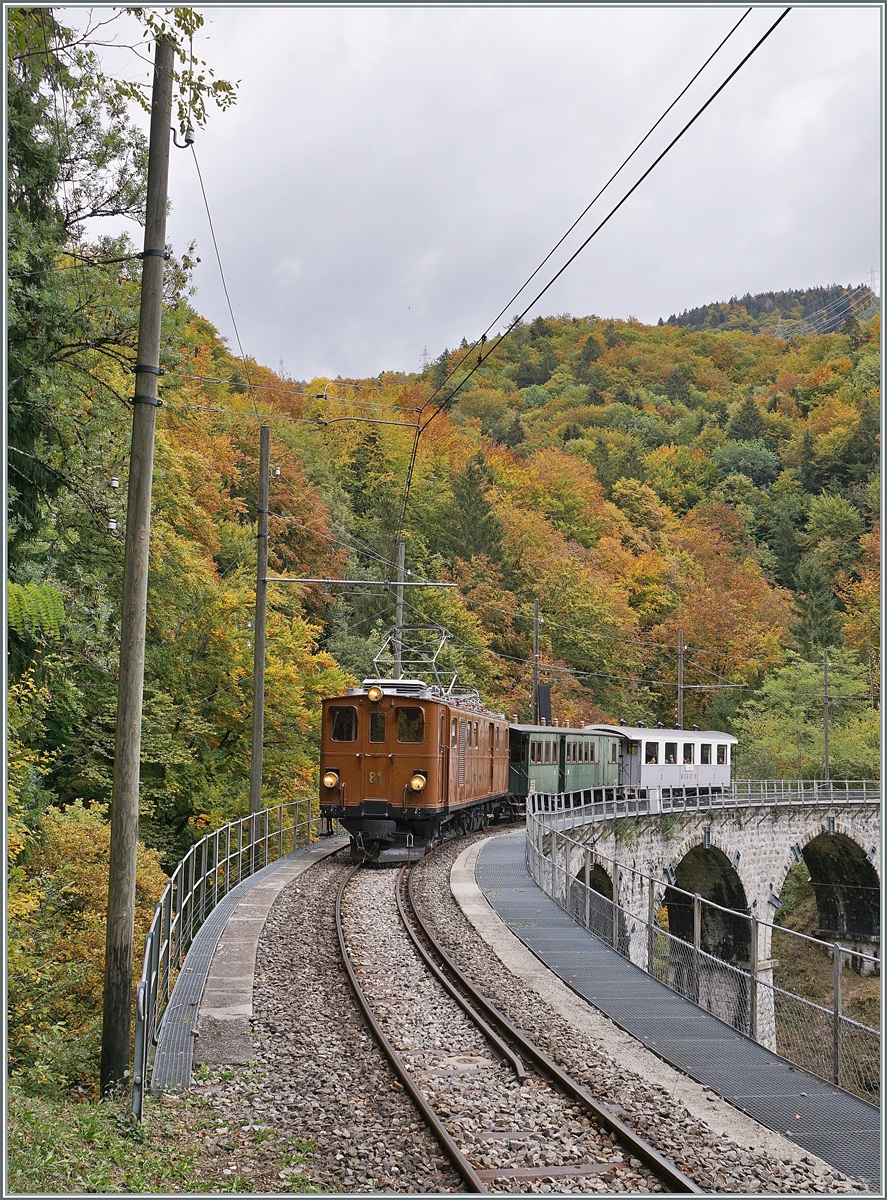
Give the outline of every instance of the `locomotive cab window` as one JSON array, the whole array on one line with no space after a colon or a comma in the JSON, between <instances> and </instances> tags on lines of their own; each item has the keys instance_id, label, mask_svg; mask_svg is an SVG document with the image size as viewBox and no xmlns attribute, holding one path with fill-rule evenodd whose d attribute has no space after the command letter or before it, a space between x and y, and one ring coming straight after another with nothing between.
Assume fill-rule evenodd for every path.
<instances>
[{"instance_id":1,"label":"locomotive cab window","mask_svg":"<svg viewBox=\"0 0 887 1200\"><path fill-rule=\"evenodd\" d=\"M711 744L706 744L704 743L700 745L700 763L703 765L711 765Z\"/></svg>"},{"instance_id":2,"label":"locomotive cab window","mask_svg":"<svg viewBox=\"0 0 887 1200\"><path fill-rule=\"evenodd\" d=\"M357 737L357 709L351 706L332 706L330 710L331 732L331 739L335 741L355 741Z\"/></svg>"},{"instance_id":3,"label":"locomotive cab window","mask_svg":"<svg viewBox=\"0 0 887 1200\"><path fill-rule=\"evenodd\" d=\"M370 712L370 718L369 741L372 743L384 743L385 739L386 719L386 713L375 710Z\"/></svg>"},{"instance_id":4,"label":"locomotive cab window","mask_svg":"<svg viewBox=\"0 0 887 1200\"><path fill-rule=\"evenodd\" d=\"M407 707L397 708L397 742L402 743L421 743L424 738L424 713L421 708Z\"/></svg>"},{"instance_id":5,"label":"locomotive cab window","mask_svg":"<svg viewBox=\"0 0 887 1200\"><path fill-rule=\"evenodd\" d=\"M684 743L683 748L683 763L689 765L694 763L694 755L695 743Z\"/></svg>"},{"instance_id":6,"label":"locomotive cab window","mask_svg":"<svg viewBox=\"0 0 887 1200\"><path fill-rule=\"evenodd\" d=\"M665 763L668 765L676 765L677 761L677 743L673 742L665 742Z\"/></svg>"},{"instance_id":7,"label":"locomotive cab window","mask_svg":"<svg viewBox=\"0 0 887 1200\"><path fill-rule=\"evenodd\" d=\"M645 745L645 764L650 765L657 765L659 758L659 742L647 742Z\"/></svg>"}]
</instances>

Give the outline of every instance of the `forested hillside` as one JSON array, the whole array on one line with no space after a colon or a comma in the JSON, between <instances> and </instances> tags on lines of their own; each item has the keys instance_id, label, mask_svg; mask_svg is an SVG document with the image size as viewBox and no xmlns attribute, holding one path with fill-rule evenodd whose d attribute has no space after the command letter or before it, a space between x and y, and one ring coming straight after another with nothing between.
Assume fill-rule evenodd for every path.
<instances>
[{"instance_id":1,"label":"forested hillside","mask_svg":"<svg viewBox=\"0 0 887 1200\"><path fill-rule=\"evenodd\" d=\"M741 738L740 773L815 777L822 772L822 648L831 647L832 774L857 778L878 773L879 579L879 316L845 322L842 332L785 339L749 331L563 315L519 323L479 367L466 347L444 352L421 374L386 372L374 379L292 381L232 354L189 292L190 253L174 246L167 281L155 472L142 763L142 849L138 903L142 930L168 870L203 832L247 811L259 425L272 426L271 574L390 581L417 409L436 414L419 441L403 528L412 577L457 583L457 590L409 590L409 622L449 629L451 665L497 710L529 718L533 600L541 601L543 674L561 722L675 720L678 631L685 641L685 722L731 730ZM140 266L127 240L87 242L83 224L93 215L140 212L145 146L112 93L87 86L88 60L77 71L35 48L40 23L31 10L12 26L9 96L9 801L11 1069L31 1088L94 1086L115 715L127 468ZM268 804L314 793L321 699L367 674L394 613L391 592L333 585L270 585L264 793ZM51 85L78 102L64 142L58 141Z\"/></svg>"},{"instance_id":2,"label":"forested hillside","mask_svg":"<svg viewBox=\"0 0 887 1200\"><path fill-rule=\"evenodd\" d=\"M879 299L867 285L861 284L855 287L831 286L744 295L740 298L734 297L727 302L709 304L683 311L680 315L671 314L666 323L696 330L709 329L742 329L754 332L766 332L785 337L806 333L853 332L860 319L867 319L879 311Z\"/></svg>"}]
</instances>

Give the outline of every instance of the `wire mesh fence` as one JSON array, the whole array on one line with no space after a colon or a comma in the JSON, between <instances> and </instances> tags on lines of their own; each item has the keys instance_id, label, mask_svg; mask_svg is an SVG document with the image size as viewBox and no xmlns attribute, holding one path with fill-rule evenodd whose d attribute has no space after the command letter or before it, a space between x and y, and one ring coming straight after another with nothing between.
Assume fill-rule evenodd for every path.
<instances>
[{"instance_id":1,"label":"wire mesh fence","mask_svg":"<svg viewBox=\"0 0 887 1200\"><path fill-rule=\"evenodd\" d=\"M283 856L319 840L322 835L322 818L312 813L312 800L281 804L230 823L210 833L193 846L175 868L156 907L146 938L141 976L136 988L136 1018L134 1048L132 1111L139 1118L151 1060L165 1012L185 957L198 931L221 900L241 882Z\"/></svg>"},{"instance_id":2,"label":"wire mesh fence","mask_svg":"<svg viewBox=\"0 0 887 1200\"><path fill-rule=\"evenodd\" d=\"M876 1104L880 1103L880 1031L847 1016L843 1009L844 979L879 974L880 960L870 955L773 925L750 913L729 909L604 856L563 828L556 805L535 810L527 806L527 865L533 878L577 923L665 985L789 1061ZM774 933L830 958L834 966L830 1003L818 1003L773 983L774 960L759 954L761 946L771 946Z\"/></svg>"}]
</instances>

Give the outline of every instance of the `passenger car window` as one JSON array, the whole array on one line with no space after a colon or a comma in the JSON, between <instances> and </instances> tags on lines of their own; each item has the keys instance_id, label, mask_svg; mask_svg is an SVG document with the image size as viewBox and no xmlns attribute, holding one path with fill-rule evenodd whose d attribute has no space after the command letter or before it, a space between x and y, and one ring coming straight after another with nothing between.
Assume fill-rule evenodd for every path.
<instances>
[{"instance_id":1,"label":"passenger car window","mask_svg":"<svg viewBox=\"0 0 887 1200\"><path fill-rule=\"evenodd\" d=\"M683 748L683 764L694 764L694 751L695 747L694 743L684 743Z\"/></svg>"},{"instance_id":2,"label":"passenger car window","mask_svg":"<svg viewBox=\"0 0 887 1200\"><path fill-rule=\"evenodd\" d=\"M700 763L704 765L711 765L711 744L706 744L702 743L700 747Z\"/></svg>"},{"instance_id":3,"label":"passenger car window","mask_svg":"<svg viewBox=\"0 0 887 1200\"><path fill-rule=\"evenodd\" d=\"M727 755L728 747L724 744L717 744L717 765L727 765Z\"/></svg>"},{"instance_id":4,"label":"passenger car window","mask_svg":"<svg viewBox=\"0 0 887 1200\"><path fill-rule=\"evenodd\" d=\"M353 741L357 739L357 713L356 708L349 706L334 706L330 708L331 730L331 739L335 741Z\"/></svg>"},{"instance_id":5,"label":"passenger car window","mask_svg":"<svg viewBox=\"0 0 887 1200\"><path fill-rule=\"evenodd\" d=\"M592 763L596 762L596 743L589 743L588 746L587 761ZM615 753L614 755L613 761L615 761ZM614 752L615 750L615 744L614 746Z\"/></svg>"},{"instance_id":6,"label":"passenger car window","mask_svg":"<svg viewBox=\"0 0 887 1200\"><path fill-rule=\"evenodd\" d=\"M673 765L677 763L677 743L673 742L665 742L665 763L669 765Z\"/></svg>"},{"instance_id":7,"label":"passenger car window","mask_svg":"<svg viewBox=\"0 0 887 1200\"><path fill-rule=\"evenodd\" d=\"M659 750L659 742L647 742L645 746L645 764L655 765L658 764Z\"/></svg>"},{"instance_id":8,"label":"passenger car window","mask_svg":"<svg viewBox=\"0 0 887 1200\"><path fill-rule=\"evenodd\" d=\"M370 720L369 741L372 743L384 743L385 737L386 713L378 711L372 711L370 715Z\"/></svg>"},{"instance_id":9,"label":"passenger car window","mask_svg":"<svg viewBox=\"0 0 887 1200\"><path fill-rule=\"evenodd\" d=\"M424 738L424 711L420 708L404 707L397 709L397 742L402 743L421 743Z\"/></svg>"}]
</instances>

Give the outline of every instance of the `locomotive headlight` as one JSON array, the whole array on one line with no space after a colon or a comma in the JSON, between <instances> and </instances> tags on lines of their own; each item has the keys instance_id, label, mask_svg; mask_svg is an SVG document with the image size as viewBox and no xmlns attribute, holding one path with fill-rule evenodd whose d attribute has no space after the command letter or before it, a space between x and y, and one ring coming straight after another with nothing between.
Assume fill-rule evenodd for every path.
<instances>
[{"instance_id":1,"label":"locomotive headlight","mask_svg":"<svg viewBox=\"0 0 887 1200\"><path fill-rule=\"evenodd\" d=\"M373 686L368 689L367 695L370 701L377 703L383 698L383 692L381 688L377 686Z\"/></svg>"},{"instance_id":2,"label":"locomotive headlight","mask_svg":"<svg viewBox=\"0 0 887 1200\"><path fill-rule=\"evenodd\" d=\"M417 772L410 778L409 786L411 790L417 793L423 791L427 784L427 780L425 776Z\"/></svg>"},{"instance_id":3,"label":"locomotive headlight","mask_svg":"<svg viewBox=\"0 0 887 1200\"><path fill-rule=\"evenodd\" d=\"M339 775L337 771L331 770L324 773L322 781L325 787L331 789L337 787L339 784Z\"/></svg>"}]
</instances>

